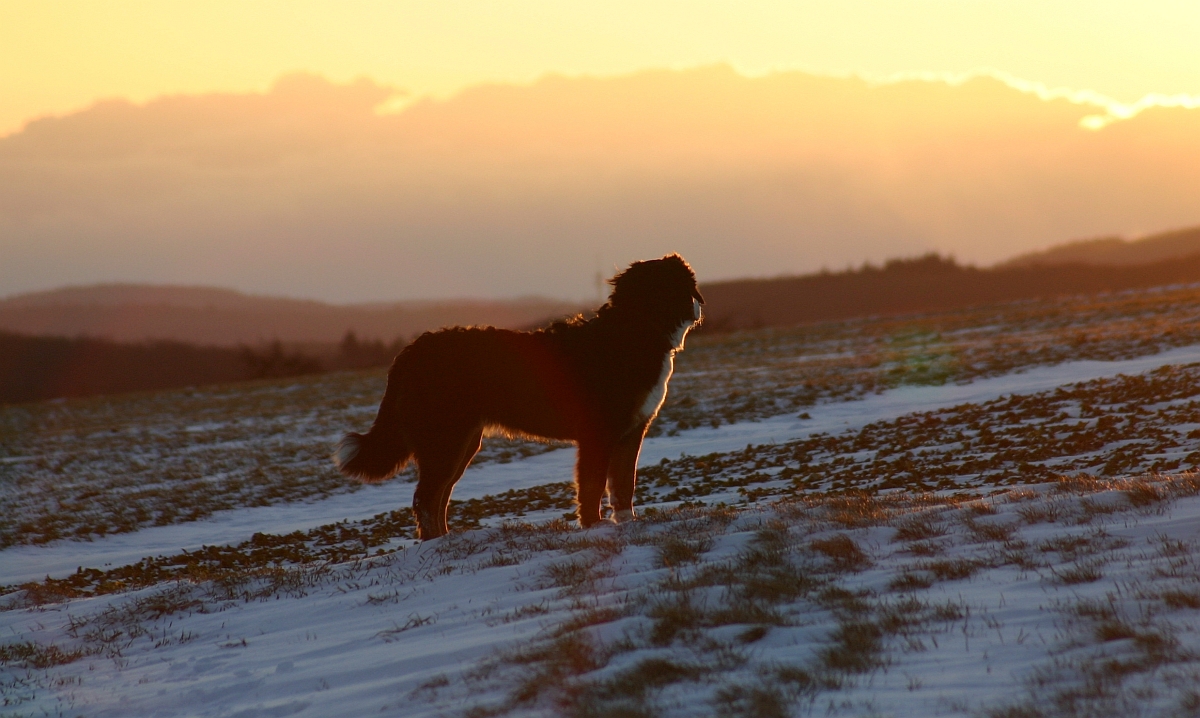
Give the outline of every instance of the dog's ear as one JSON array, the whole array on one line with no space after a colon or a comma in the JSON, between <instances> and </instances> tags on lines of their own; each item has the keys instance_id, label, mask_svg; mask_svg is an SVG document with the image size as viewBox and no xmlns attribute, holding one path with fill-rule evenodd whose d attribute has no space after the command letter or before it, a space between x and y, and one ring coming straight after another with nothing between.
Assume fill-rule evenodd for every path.
<instances>
[{"instance_id":1,"label":"dog's ear","mask_svg":"<svg viewBox=\"0 0 1200 718\"><path fill-rule=\"evenodd\" d=\"M679 253L671 253L663 257L661 261L676 264L687 270L688 275L692 278L693 284L692 297L702 305L706 303L697 286L695 286L695 273L685 259Z\"/></svg>"}]
</instances>

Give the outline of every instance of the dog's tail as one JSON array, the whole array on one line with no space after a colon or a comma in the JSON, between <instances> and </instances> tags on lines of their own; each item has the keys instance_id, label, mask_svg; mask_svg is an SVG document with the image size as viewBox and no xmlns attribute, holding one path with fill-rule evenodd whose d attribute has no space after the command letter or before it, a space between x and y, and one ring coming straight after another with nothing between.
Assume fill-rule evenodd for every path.
<instances>
[{"instance_id":1,"label":"dog's tail","mask_svg":"<svg viewBox=\"0 0 1200 718\"><path fill-rule=\"evenodd\" d=\"M389 478L404 467L412 457L414 451L407 443L403 426L399 384L400 386L399 357L390 374L388 386L373 425L366 434L349 433L338 443L333 456L334 462L343 474L368 483L380 482Z\"/></svg>"}]
</instances>

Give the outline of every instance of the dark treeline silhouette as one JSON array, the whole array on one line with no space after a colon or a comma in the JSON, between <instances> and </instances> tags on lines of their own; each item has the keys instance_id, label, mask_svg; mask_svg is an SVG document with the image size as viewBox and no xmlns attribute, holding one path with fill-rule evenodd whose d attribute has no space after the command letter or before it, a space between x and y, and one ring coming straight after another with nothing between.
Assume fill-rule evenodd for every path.
<instances>
[{"instance_id":1,"label":"dark treeline silhouette","mask_svg":"<svg viewBox=\"0 0 1200 718\"><path fill-rule=\"evenodd\" d=\"M198 384L206 384L249 378L249 373L242 354L236 350L196 346L175 342L158 342L142 344L120 344L103 340L82 338L33 337L0 332L0 402L16 402L143 390L154 390Z\"/></svg>"},{"instance_id":2,"label":"dark treeline silhouette","mask_svg":"<svg viewBox=\"0 0 1200 718\"><path fill-rule=\"evenodd\" d=\"M893 315L953 309L1014 300L1115 291L1200 281L1200 254L1135 266L1105 266L1073 264L982 269L957 264L954 260L930 254L919 258L893 260L880 267L865 265L859 269L773 279L732 281L701 285L706 301L704 331L723 331L770 326L782 326L876 315Z\"/></svg>"},{"instance_id":3,"label":"dark treeline silhouette","mask_svg":"<svg viewBox=\"0 0 1200 718\"><path fill-rule=\"evenodd\" d=\"M344 336L338 347L338 353L330 360L333 369L359 369L388 365L406 344L399 337L389 345L380 340L360 340L354 331L350 330Z\"/></svg>"},{"instance_id":4,"label":"dark treeline silhouette","mask_svg":"<svg viewBox=\"0 0 1200 718\"><path fill-rule=\"evenodd\" d=\"M350 330L340 344L321 351L288 349L278 340L262 347L207 347L178 342L117 343L103 339L40 337L0 332L0 404L57 398L156 390L266 378L288 377L342 369L358 369L387 365L404 345L400 338L388 345L381 341L362 341Z\"/></svg>"}]
</instances>

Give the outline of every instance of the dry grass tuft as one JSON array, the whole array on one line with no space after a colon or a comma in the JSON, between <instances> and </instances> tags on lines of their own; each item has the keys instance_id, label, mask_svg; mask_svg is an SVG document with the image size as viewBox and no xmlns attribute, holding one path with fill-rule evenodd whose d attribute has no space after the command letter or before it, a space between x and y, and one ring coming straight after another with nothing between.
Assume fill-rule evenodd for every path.
<instances>
[{"instance_id":1,"label":"dry grass tuft","mask_svg":"<svg viewBox=\"0 0 1200 718\"><path fill-rule=\"evenodd\" d=\"M929 512L905 518L897 524L892 540L897 542L902 541L921 541L946 535L946 527Z\"/></svg>"},{"instance_id":2,"label":"dry grass tuft","mask_svg":"<svg viewBox=\"0 0 1200 718\"><path fill-rule=\"evenodd\" d=\"M838 570L847 571L856 571L861 570L870 564L870 560L866 554L852 538L842 532L825 539L813 540L810 545L814 551L829 558Z\"/></svg>"},{"instance_id":3,"label":"dry grass tuft","mask_svg":"<svg viewBox=\"0 0 1200 718\"><path fill-rule=\"evenodd\" d=\"M1167 498L1166 492L1161 489L1157 483L1146 477L1140 477L1130 481L1128 486L1123 492L1130 505L1136 508L1141 508L1153 505L1161 502Z\"/></svg>"}]
</instances>

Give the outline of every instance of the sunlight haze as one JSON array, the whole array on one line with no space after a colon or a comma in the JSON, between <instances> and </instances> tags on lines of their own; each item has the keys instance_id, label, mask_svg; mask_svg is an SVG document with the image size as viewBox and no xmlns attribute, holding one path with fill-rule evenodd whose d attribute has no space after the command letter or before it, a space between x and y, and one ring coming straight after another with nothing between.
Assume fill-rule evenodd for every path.
<instances>
[{"instance_id":1,"label":"sunlight haze","mask_svg":"<svg viewBox=\"0 0 1200 718\"><path fill-rule=\"evenodd\" d=\"M317 2L0 2L0 295L97 282L148 282L229 287L250 292L345 301L540 295L569 299L594 299L595 277L640 258L682 251L706 280L812 272L934 251L984 265L1076 238L1148 233L1200 224L1200 7L1194 3L922 1L817 3Z\"/></svg>"}]
</instances>

